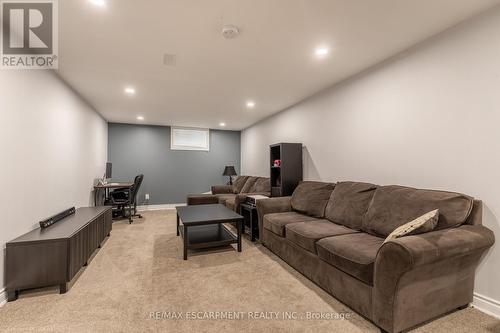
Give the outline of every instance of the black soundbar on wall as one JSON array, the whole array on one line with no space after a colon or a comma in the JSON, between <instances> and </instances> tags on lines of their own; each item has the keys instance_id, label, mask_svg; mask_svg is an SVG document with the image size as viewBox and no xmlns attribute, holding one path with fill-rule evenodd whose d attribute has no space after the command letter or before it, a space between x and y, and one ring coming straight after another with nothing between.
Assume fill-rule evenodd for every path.
<instances>
[{"instance_id":1,"label":"black soundbar on wall","mask_svg":"<svg viewBox=\"0 0 500 333\"><path fill-rule=\"evenodd\" d=\"M55 215L39 222L41 228L43 229L48 227L70 215L74 214L76 210L75 207L72 207Z\"/></svg>"}]
</instances>

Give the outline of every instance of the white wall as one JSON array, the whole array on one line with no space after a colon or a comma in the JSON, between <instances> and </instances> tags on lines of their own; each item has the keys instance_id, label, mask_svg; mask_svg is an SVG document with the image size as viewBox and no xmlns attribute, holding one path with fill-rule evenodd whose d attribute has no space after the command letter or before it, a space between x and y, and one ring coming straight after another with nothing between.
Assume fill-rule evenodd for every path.
<instances>
[{"instance_id":1,"label":"white wall","mask_svg":"<svg viewBox=\"0 0 500 333\"><path fill-rule=\"evenodd\" d=\"M482 199L485 205L484 224L493 230L500 241L500 100L500 9L496 9L431 40L390 61L315 96L243 131L242 136L242 174L268 176L268 144L280 142L302 142L304 146L304 179L333 181L344 180L355 180L386 184L401 184L423 188L444 189L462 192ZM480 266L476 282L476 293L500 300L500 245L495 245Z\"/></svg>"},{"instance_id":2,"label":"white wall","mask_svg":"<svg viewBox=\"0 0 500 333\"><path fill-rule=\"evenodd\" d=\"M51 72L42 70L22 71L16 70L0 71L0 185L0 242L3 252L0 256L0 293L4 287L4 269L5 243L37 226L38 221L73 206L88 206L91 202L91 192L94 179L103 176L107 154L107 122L56 76Z\"/></svg>"}]
</instances>

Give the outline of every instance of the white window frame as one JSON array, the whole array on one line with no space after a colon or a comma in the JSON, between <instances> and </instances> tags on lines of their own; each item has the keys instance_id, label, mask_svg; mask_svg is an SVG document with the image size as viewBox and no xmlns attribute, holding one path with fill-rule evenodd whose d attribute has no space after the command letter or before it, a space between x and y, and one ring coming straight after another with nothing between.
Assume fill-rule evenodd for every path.
<instances>
[{"instance_id":1,"label":"white window frame","mask_svg":"<svg viewBox=\"0 0 500 333\"><path fill-rule=\"evenodd\" d=\"M183 127L177 126L171 126L171 150L177 150L200 151L210 151L210 130L207 128ZM175 133L178 131L194 131L203 133L205 137L205 142L201 143L200 141L200 145L187 145L181 144L176 142L176 137Z\"/></svg>"}]
</instances>

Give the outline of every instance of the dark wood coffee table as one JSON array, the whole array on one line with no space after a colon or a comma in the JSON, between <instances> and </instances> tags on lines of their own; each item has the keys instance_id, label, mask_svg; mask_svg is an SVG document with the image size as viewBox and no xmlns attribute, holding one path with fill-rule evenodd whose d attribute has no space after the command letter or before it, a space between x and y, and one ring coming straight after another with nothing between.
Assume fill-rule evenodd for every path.
<instances>
[{"instance_id":1,"label":"dark wood coffee table","mask_svg":"<svg viewBox=\"0 0 500 333\"><path fill-rule=\"evenodd\" d=\"M194 205L177 207L177 236L182 235L184 244L183 248L184 260L187 260L187 253L189 249L197 249L217 247L236 243L238 252L242 251L241 240L241 233L243 217L235 212L220 204L210 204L208 205ZM234 236L222 223L235 222L237 226L237 236Z\"/></svg>"}]
</instances>

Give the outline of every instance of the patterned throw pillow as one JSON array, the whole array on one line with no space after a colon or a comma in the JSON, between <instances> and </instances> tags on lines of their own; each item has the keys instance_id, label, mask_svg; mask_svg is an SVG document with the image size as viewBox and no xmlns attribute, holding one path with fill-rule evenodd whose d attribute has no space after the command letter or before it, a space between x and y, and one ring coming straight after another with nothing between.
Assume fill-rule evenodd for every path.
<instances>
[{"instance_id":1,"label":"patterned throw pillow","mask_svg":"<svg viewBox=\"0 0 500 333\"><path fill-rule=\"evenodd\" d=\"M403 236L423 233L431 231L436 227L439 217L439 211L440 210L436 209L425 214L397 228L391 233L388 236L385 240L384 243L389 241Z\"/></svg>"}]
</instances>

